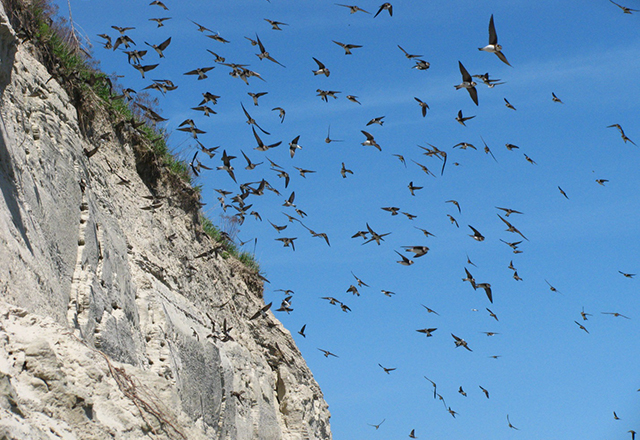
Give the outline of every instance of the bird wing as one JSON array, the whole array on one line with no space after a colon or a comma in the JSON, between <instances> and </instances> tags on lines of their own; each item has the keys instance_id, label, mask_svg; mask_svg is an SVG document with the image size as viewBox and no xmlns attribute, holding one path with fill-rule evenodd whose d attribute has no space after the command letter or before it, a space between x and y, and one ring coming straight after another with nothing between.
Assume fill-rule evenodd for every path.
<instances>
[{"instance_id":1,"label":"bird wing","mask_svg":"<svg viewBox=\"0 0 640 440\"><path fill-rule=\"evenodd\" d=\"M489 44L492 45L496 45L498 42L497 34L495 28L493 16L493 14L492 14L490 19L489 26Z\"/></svg>"}]
</instances>

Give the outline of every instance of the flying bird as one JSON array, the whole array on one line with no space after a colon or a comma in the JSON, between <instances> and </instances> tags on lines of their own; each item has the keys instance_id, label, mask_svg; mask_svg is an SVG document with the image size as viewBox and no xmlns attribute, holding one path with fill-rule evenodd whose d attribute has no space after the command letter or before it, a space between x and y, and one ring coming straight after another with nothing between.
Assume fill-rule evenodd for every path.
<instances>
[{"instance_id":1,"label":"flying bird","mask_svg":"<svg viewBox=\"0 0 640 440\"><path fill-rule=\"evenodd\" d=\"M170 17L165 17L163 18L150 18L149 21L152 21L156 22L158 28L164 26L164 21L169 20L172 18Z\"/></svg>"},{"instance_id":2,"label":"flying bird","mask_svg":"<svg viewBox=\"0 0 640 440\"><path fill-rule=\"evenodd\" d=\"M274 148L278 146L283 142L279 141L273 144L268 145L264 143L255 130L256 129L252 127L252 131L257 142L258 146L253 149L255 149L259 151L266 151L271 148Z\"/></svg>"},{"instance_id":3,"label":"flying bird","mask_svg":"<svg viewBox=\"0 0 640 440\"><path fill-rule=\"evenodd\" d=\"M428 104L425 102L416 97L413 98L417 101L421 108L421 112L423 117L426 117L427 111L429 108Z\"/></svg>"},{"instance_id":4,"label":"flying bird","mask_svg":"<svg viewBox=\"0 0 640 440\"><path fill-rule=\"evenodd\" d=\"M250 115L247 111L243 104L241 102L241 106L244 113L247 118L247 119L246 123L250 125L254 125L259 129L266 135L270 135L270 133L261 128L257 123ZM259 141L260 145L261 141Z\"/></svg>"},{"instance_id":5,"label":"flying bird","mask_svg":"<svg viewBox=\"0 0 640 440\"><path fill-rule=\"evenodd\" d=\"M414 254L414 258L418 258L423 256L427 254L429 250L430 249L426 246L416 245L418 246L402 246L406 251L407 252L413 252Z\"/></svg>"},{"instance_id":6,"label":"flying bird","mask_svg":"<svg viewBox=\"0 0 640 440\"><path fill-rule=\"evenodd\" d=\"M487 307L486 309L489 313L491 317L493 317L497 322L498 320L497 315L489 309Z\"/></svg>"},{"instance_id":7,"label":"flying bird","mask_svg":"<svg viewBox=\"0 0 640 440\"><path fill-rule=\"evenodd\" d=\"M343 161L342 163L341 170L341 174L343 178L346 178L346 174L353 174L353 171L349 169L347 169Z\"/></svg>"},{"instance_id":8,"label":"flying bird","mask_svg":"<svg viewBox=\"0 0 640 440\"><path fill-rule=\"evenodd\" d=\"M432 333L433 332L437 330L437 328L424 328L422 329L415 330L418 332L423 333L427 336L425 337L431 337L433 336Z\"/></svg>"},{"instance_id":9,"label":"flying bird","mask_svg":"<svg viewBox=\"0 0 640 440\"><path fill-rule=\"evenodd\" d=\"M378 10L374 16L374 18L378 16L383 10L386 10L389 14L391 17L393 14L393 8L391 3L387 2L381 5Z\"/></svg>"},{"instance_id":10,"label":"flying bird","mask_svg":"<svg viewBox=\"0 0 640 440\"><path fill-rule=\"evenodd\" d=\"M503 98L505 102L505 106L510 109L515 110L517 109L505 98Z\"/></svg>"},{"instance_id":11,"label":"flying bird","mask_svg":"<svg viewBox=\"0 0 640 440\"><path fill-rule=\"evenodd\" d=\"M495 208L505 212L505 216L508 217L512 214L523 214L522 212L508 208L503 208L495 206L497 207Z\"/></svg>"},{"instance_id":12,"label":"flying bird","mask_svg":"<svg viewBox=\"0 0 640 440\"><path fill-rule=\"evenodd\" d=\"M432 309L424 305L422 305L427 311L428 313L432 313L438 316L440 316L439 313L438 313Z\"/></svg>"},{"instance_id":13,"label":"flying bird","mask_svg":"<svg viewBox=\"0 0 640 440\"><path fill-rule=\"evenodd\" d=\"M262 307L253 315L249 318L249 320L253 320L259 317L267 317L266 313L271 307L272 305L271 301L270 303Z\"/></svg>"},{"instance_id":14,"label":"flying bird","mask_svg":"<svg viewBox=\"0 0 640 440\"><path fill-rule=\"evenodd\" d=\"M468 120L475 118L476 116L463 117L462 109L461 111L460 109L455 119L461 124L461 125L466 126L465 122Z\"/></svg>"},{"instance_id":15,"label":"flying bird","mask_svg":"<svg viewBox=\"0 0 640 440\"><path fill-rule=\"evenodd\" d=\"M411 68L414 68L418 70L428 70L430 67L430 63L424 60L420 59L418 59L417 61L416 59L416 64Z\"/></svg>"},{"instance_id":16,"label":"flying bird","mask_svg":"<svg viewBox=\"0 0 640 440\"><path fill-rule=\"evenodd\" d=\"M484 289L487 296L490 302L493 303L492 297L492 293L491 286L489 283L476 283L475 286L475 288L480 288Z\"/></svg>"},{"instance_id":17,"label":"flying bird","mask_svg":"<svg viewBox=\"0 0 640 440\"><path fill-rule=\"evenodd\" d=\"M626 316L616 312L601 312L602 314L606 314L611 315L615 317L622 317L626 319L630 319L630 318Z\"/></svg>"},{"instance_id":18,"label":"flying bird","mask_svg":"<svg viewBox=\"0 0 640 440\"><path fill-rule=\"evenodd\" d=\"M382 364L377 364L384 370L385 373L390 374L390 372L396 370L396 368L387 368L381 365Z\"/></svg>"},{"instance_id":19,"label":"flying bird","mask_svg":"<svg viewBox=\"0 0 640 440\"><path fill-rule=\"evenodd\" d=\"M367 122L367 126L374 124L377 124L381 126L384 124L383 118L386 116L380 116L382 117L377 117L373 118Z\"/></svg>"},{"instance_id":20,"label":"flying bird","mask_svg":"<svg viewBox=\"0 0 640 440\"><path fill-rule=\"evenodd\" d=\"M640 12L640 10L632 9L628 7L623 6L617 3L612 0L610 0L610 2L618 7L626 14L632 14L632 12Z\"/></svg>"},{"instance_id":21,"label":"flying bird","mask_svg":"<svg viewBox=\"0 0 640 440\"><path fill-rule=\"evenodd\" d=\"M350 101L361 105L357 98L359 97L352 95L346 95L346 99Z\"/></svg>"},{"instance_id":22,"label":"flying bird","mask_svg":"<svg viewBox=\"0 0 640 440\"><path fill-rule=\"evenodd\" d=\"M259 47L260 51L260 53L255 55L261 60L266 59L267 59L283 67L285 67L285 66L273 58L266 50L260 39L256 33L256 41Z\"/></svg>"},{"instance_id":23,"label":"flying bird","mask_svg":"<svg viewBox=\"0 0 640 440\"><path fill-rule=\"evenodd\" d=\"M290 151L290 157L293 158L297 149L302 149L302 146L299 145L298 142L300 138L300 135L298 135L289 143Z\"/></svg>"},{"instance_id":24,"label":"flying bird","mask_svg":"<svg viewBox=\"0 0 640 440\"><path fill-rule=\"evenodd\" d=\"M350 14L353 14L359 11L370 14L371 13L359 7L354 5L336 4L336 5L348 8L350 9Z\"/></svg>"},{"instance_id":25,"label":"flying bird","mask_svg":"<svg viewBox=\"0 0 640 440\"><path fill-rule=\"evenodd\" d=\"M145 72L147 72L156 68L159 64L150 65L142 66L139 64L132 64L133 67L141 73L143 80L145 77Z\"/></svg>"},{"instance_id":26,"label":"flying bird","mask_svg":"<svg viewBox=\"0 0 640 440\"><path fill-rule=\"evenodd\" d=\"M558 187L558 188L561 194L567 199L569 199L567 195L563 189L559 186Z\"/></svg>"},{"instance_id":27,"label":"flying bird","mask_svg":"<svg viewBox=\"0 0 640 440\"><path fill-rule=\"evenodd\" d=\"M470 227L474 233L469 235L471 237L475 240L478 241L484 241L485 239L485 238L480 232L470 225L468 225L469 229Z\"/></svg>"},{"instance_id":28,"label":"flying bird","mask_svg":"<svg viewBox=\"0 0 640 440\"><path fill-rule=\"evenodd\" d=\"M168 39L158 45L153 45L146 42L144 43L147 45L153 48L158 54L160 58L164 58L164 56L163 51L168 47L171 42L171 37L168 38Z\"/></svg>"},{"instance_id":29,"label":"flying bird","mask_svg":"<svg viewBox=\"0 0 640 440\"><path fill-rule=\"evenodd\" d=\"M513 225L498 214L497 214L500 219L508 226L508 229L506 231L519 234L521 236L526 240L528 241L528 239L515 227Z\"/></svg>"},{"instance_id":30,"label":"flying bird","mask_svg":"<svg viewBox=\"0 0 640 440\"><path fill-rule=\"evenodd\" d=\"M227 40L220 36L219 33L215 33L211 35L206 35L206 37L210 38L218 42L223 43L229 43L231 42Z\"/></svg>"},{"instance_id":31,"label":"flying bird","mask_svg":"<svg viewBox=\"0 0 640 440\"><path fill-rule=\"evenodd\" d=\"M330 352L330 351L319 348L317 349L323 352L324 356L327 357L331 356L338 357L337 355Z\"/></svg>"},{"instance_id":32,"label":"flying bird","mask_svg":"<svg viewBox=\"0 0 640 440\"><path fill-rule=\"evenodd\" d=\"M461 346L465 348L469 351L473 351L468 347L468 343L465 340L458 337L453 334L451 334L454 339L454 340L456 347L456 348Z\"/></svg>"},{"instance_id":33,"label":"flying bird","mask_svg":"<svg viewBox=\"0 0 640 440\"><path fill-rule=\"evenodd\" d=\"M419 190L424 188L422 187L414 186L412 181L411 181L408 186L409 189L412 196L416 196L415 195L414 191Z\"/></svg>"},{"instance_id":34,"label":"flying bird","mask_svg":"<svg viewBox=\"0 0 640 440\"><path fill-rule=\"evenodd\" d=\"M286 113L286 112L283 108L279 107L276 107L272 109L272 111L276 111L276 109L279 113L279 117L281 118L281 124L282 122L283 124Z\"/></svg>"},{"instance_id":35,"label":"flying bird","mask_svg":"<svg viewBox=\"0 0 640 440\"><path fill-rule=\"evenodd\" d=\"M579 328L583 330L587 333L589 333L587 329L581 324L576 321L573 322L577 324Z\"/></svg>"},{"instance_id":36,"label":"flying bird","mask_svg":"<svg viewBox=\"0 0 640 440\"><path fill-rule=\"evenodd\" d=\"M399 45L396 46L404 53L405 57L409 59L418 58L422 57L424 55L420 55L410 54Z\"/></svg>"},{"instance_id":37,"label":"flying bird","mask_svg":"<svg viewBox=\"0 0 640 440\"><path fill-rule=\"evenodd\" d=\"M506 64L511 66L502 52L502 46L498 43L498 39L497 34L495 29L493 13L490 18L489 27L489 44L481 48L478 48L478 50L494 53L498 56L498 58Z\"/></svg>"},{"instance_id":38,"label":"flying bird","mask_svg":"<svg viewBox=\"0 0 640 440\"><path fill-rule=\"evenodd\" d=\"M268 19L263 19L266 21L271 25L273 30L283 30L278 26L284 25L288 25L287 23L283 23L281 22L275 21Z\"/></svg>"},{"instance_id":39,"label":"flying bird","mask_svg":"<svg viewBox=\"0 0 640 440\"><path fill-rule=\"evenodd\" d=\"M401 258L403 260L397 262L402 265L409 266L415 263L414 262L414 261L409 259L397 251L395 251Z\"/></svg>"},{"instance_id":40,"label":"flying bird","mask_svg":"<svg viewBox=\"0 0 640 440\"><path fill-rule=\"evenodd\" d=\"M459 67L462 77L462 83L455 86L456 90L463 88L467 89L468 93L475 104L478 105L478 100L477 91L475 87L477 84L472 80L473 79L459 60Z\"/></svg>"},{"instance_id":41,"label":"flying bird","mask_svg":"<svg viewBox=\"0 0 640 440\"><path fill-rule=\"evenodd\" d=\"M200 32L209 32L213 33L215 32L191 20L189 20L199 28L197 30Z\"/></svg>"},{"instance_id":42,"label":"flying bird","mask_svg":"<svg viewBox=\"0 0 640 440\"><path fill-rule=\"evenodd\" d=\"M161 1L157 0L153 0L149 5L155 5L159 6L165 10L168 10L168 7Z\"/></svg>"},{"instance_id":43,"label":"flying bird","mask_svg":"<svg viewBox=\"0 0 640 440\"><path fill-rule=\"evenodd\" d=\"M349 44L342 43L334 40L332 40L334 43L342 47L345 51L345 55L350 55L352 54L351 49L359 48L363 47L361 45Z\"/></svg>"},{"instance_id":44,"label":"flying bird","mask_svg":"<svg viewBox=\"0 0 640 440\"><path fill-rule=\"evenodd\" d=\"M374 136L367 132L363 130L361 130L362 134L364 134L367 139L360 145L367 146L373 146L379 150L381 152L381 148L379 144L375 141Z\"/></svg>"},{"instance_id":45,"label":"flying bird","mask_svg":"<svg viewBox=\"0 0 640 440\"><path fill-rule=\"evenodd\" d=\"M351 273L356 280L359 287L366 286L364 287L369 287L369 285L365 283L360 279L352 272Z\"/></svg>"},{"instance_id":46,"label":"flying bird","mask_svg":"<svg viewBox=\"0 0 640 440\"><path fill-rule=\"evenodd\" d=\"M315 62L316 62L318 66L318 70L312 70L315 76L316 75L324 74L327 77L329 77L330 73L329 69L320 61L314 57L312 57Z\"/></svg>"},{"instance_id":47,"label":"flying bird","mask_svg":"<svg viewBox=\"0 0 640 440\"><path fill-rule=\"evenodd\" d=\"M198 75L198 80L202 80L208 78L207 74L205 73L215 68L215 66L210 66L212 67L208 67L198 68L185 73L183 74L186 75Z\"/></svg>"},{"instance_id":48,"label":"flying bird","mask_svg":"<svg viewBox=\"0 0 640 440\"><path fill-rule=\"evenodd\" d=\"M219 55L213 51L209 49L207 49L207 52L214 56L215 60L213 60L217 63L224 63L226 60L226 58L222 56Z\"/></svg>"},{"instance_id":49,"label":"flying bird","mask_svg":"<svg viewBox=\"0 0 640 440\"><path fill-rule=\"evenodd\" d=\"M613 128L613 127L618 129L624 142L629 142L634 145L636 145L633 141L626 136L623 129L622 129L621 125L617 124L613 124L609 126L606 127L609 128Z\"/></svg>"}]
</instances>

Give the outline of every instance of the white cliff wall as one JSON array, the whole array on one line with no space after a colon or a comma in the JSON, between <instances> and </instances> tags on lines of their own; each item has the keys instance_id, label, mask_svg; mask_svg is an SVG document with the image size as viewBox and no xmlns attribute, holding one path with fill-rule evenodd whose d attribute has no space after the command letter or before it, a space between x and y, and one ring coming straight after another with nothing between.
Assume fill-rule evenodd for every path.
<instances>
[{"instance_id":1,"label":"white cliff wall","mask_svg":"<svg viewBox=\"0 0 640 440\"><path fill-rule=\"evenodd\" d=\"M4 10L0 8L0 353L0 438L16 439L171 438L200 439L330 439L329 413L321 392L289 334L271 313L252 321L248 320L263 304L261 279L238 262L213 252L194 258L219 246L201 231L195 210L182 208L193 192L156 169L152 180L147 174L154 164L141 165L142 140L116 127L95 96L96 115L82 115L85 130L80 129L77 112L63 88L15 35ZM154 210L141 210L151 202L144 196L162 196L162 206ZM232 339L225 341L221 331L226 326ZM99 150L89 158L83 151ZM213 319L216 337L210 337Z\"/></svg>"}]
</instances>

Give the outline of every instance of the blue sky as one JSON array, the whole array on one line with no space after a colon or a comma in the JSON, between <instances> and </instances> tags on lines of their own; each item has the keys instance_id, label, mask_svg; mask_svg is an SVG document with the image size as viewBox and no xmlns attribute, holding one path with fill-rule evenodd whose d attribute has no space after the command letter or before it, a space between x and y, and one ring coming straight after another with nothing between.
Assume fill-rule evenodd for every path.
<instances>
[{"instance_id":1,"label":"blue sky","mask_svg":"<svg viewBox=\"0 0 640 440\"><path fill-rule=\"evenodd\" d=\"M626 15L611 2L431 1L393 1L394 15L355 13L332 2L280 0L194 1L167 0L168 12L142 1L71 0L74 21L91 43L103 70L125 76L118 83L139 91L156 79L172 79L180 88L163 96L155 92L174 152L189 161L197 149L191 136L175 129L189 117L206 133L197 138L208 147L221 146L213 159L198 156L206 166L219 167L222 149L237 157L233 162L238 183L266 180L281 193L247 198L264 221L248 216L237 236L241 240L257 239L255 254L267 279L265 299L277 306L284 296L276 289L293 289L292 313L274 312L291 332L329 402L334 439L406 438L414 428L417 438L626 439L631 429L640 431L638 280L621 275L640 271L639 148L623 140L612 124L620 124L629 138L640 144L638 117L640 57L639 14ZM119 35L111 25L136 27L127 33L147 53L142 64L161 64L143 80L122 52L102 49L99 34ZM240 190L224 171L205 171L197 180L203 187L204 212L217 223L222 223L217 189ZM488 72L505 83L489 88L476 79L479 103L476 107L465 90L453 89L461 80L458 61L473 75ZM229 75L230 68L216 63L207 49L260 73L264 81L250 77L249 85ZM513 68L477 48L487 45L489 17L493 14L499 42ZM267 144L283 141L279 147L261 153L239 104L271 135L258 134ZM430 252L408 267L397 264L403 246L428 245ZM194 111L206 91L222 96L209 119ZM368 225L378 233L389 233L380 246L350 237ZM478 282L491 283L494 302L464 281L466 267ZM520 241L496 215L511 221L526 237L515 255L504 242ZM254 56L259 51L246 40L257 36L281 66ZM416 70L397 45L431 63L427 71ZM283 212L299 219L310 229L328 234L331 246L309 234L300 222L289 223ZM190 20L200 23L231 42L226 45L205 37ZM429 143L448 153L444 174L440 158L422 155ZM159 44L171 35L172 41L161 60L144 42ZM267 157L291 174L288 188L269 166ZM183 74L191 69L215 66L204 81ZM332 70L329 77L313 75L314 56ZM383 151L363 145L362 129L373 135ZM331 40L364 46L348 56ZM292 191L304 218L282 204ZM371 287L359 287L360 297L345 291L356 282L352 272ZM347 314L320 297L333 296L351 308ZM390 205L417 216L413 220L381 210ZM302 148L290 159L288 143L299 134ZM316 89L340 91L337 99L320 100ZM354 3L375 14L381 2L365 1ZM262 165L248 172L241 151ZM455 346L451 333L466 340L473 352ZM432 386L423 376L433 380L446 403L433 399ZM247 92L268 92L255 107ZM275 239L296 236L295 251ZM462 127L455 119L458 110L473 118ZM147 19L171 16L161 29ZM523 211L507 218L495 206ZM415 330L429 327L438 328L429 339ZM289 23L273 31L265 18ZM423 119L415 97L431 107ZM473 144L479 150L452 148L461 141ZM366 124L371 118L385 116L383 126ZM339 173L342 163L354 173L343 179ZM487 238L475 242L469 224ZM302 178L293 166L316 171ZM639 0L625 0L624 6L640 9ZM413 161L427 166L436 176L426 175ZM336 143L324 143L329 125ZM289 227L279 234L268 222ZM59 1L61 15L67 15L67 1ZM287 110L281 124L275 106ZM483 138L497 160L484 153ZM411 197L407 185L423 186ZM340 356L324 358L318 347ZM427 229L436 236L426 238L417 228ZM346 100L346 95L356 95L361 105ZM522 280L514 281L511 260ZM386 375L379 365L397 369ZM519 430L508 429L506 415ZM603 314L617 311L630 319ZM296 334L306 324L306 339ZM552 102L552 91L565 103ZM394 154L406 157L405 168ZM447 200L459 201L461 212ZM453 419L446 406L459 413ZM505 97L517 110L507 109ZM507 151L507 142L520 148ZM429 314L422 304L440 313ZM381 289L397 293L388 298Z\"/></svg>"}]
</instances>

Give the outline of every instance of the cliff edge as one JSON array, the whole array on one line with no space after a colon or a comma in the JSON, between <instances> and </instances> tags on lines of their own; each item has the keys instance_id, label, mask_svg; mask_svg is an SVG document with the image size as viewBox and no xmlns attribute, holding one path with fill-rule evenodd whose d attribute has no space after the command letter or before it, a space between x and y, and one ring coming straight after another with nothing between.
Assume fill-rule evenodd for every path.
<instances>
[{"instance_id":1,"label":"cliff edge","mask_svg":"<svg viewBox=\"0 0 640 440\"><path fill-rule=\"evenodd\" d=\"M17 36L4 9L0 4L0 346L0 439L139 439L330 439L329 411L319 388L289 333L270 311L249 319L264 307L261 276L219 250L221 246L202 231L194 190L158 166L143 139L102 108L97 95L91 113L77 107L77 97L69 97L60 80L39 61L30 40Z\"/></svg>"}]
</instances>

